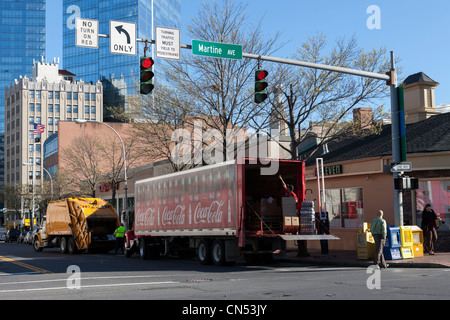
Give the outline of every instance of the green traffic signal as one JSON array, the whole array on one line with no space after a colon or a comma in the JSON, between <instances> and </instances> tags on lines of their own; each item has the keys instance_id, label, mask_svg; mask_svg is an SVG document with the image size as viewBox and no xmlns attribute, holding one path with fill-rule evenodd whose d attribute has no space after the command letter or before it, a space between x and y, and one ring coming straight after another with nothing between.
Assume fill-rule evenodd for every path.
<instances>
[{"instance_id":1,"label":"green traffic signal","mask_svg":"<svg viewBox=\"0 0 450 320\"><path fill-rule=\"evenodd\" d=\"M152 58L146 57L141 57L140 60L140 93L146 95L152 92L153 88L154 90L154 84L153 86L152 80L154 76L153 69L154 61Z\"/></svg>"},{"instance_id":2,"label":"green traffic signal","mask_svg":"<svg viewBox=\"0 0 450 320\"><path fill-rule=\"evenodd\" d=\"M268 97L268 96L265 90L268 86L268 84L266 81L267 75L268 77L268 73L266 70L258 69L255 72L255 103L259 104L260 103L264 102Z\"/></svg>"}]
</instances>

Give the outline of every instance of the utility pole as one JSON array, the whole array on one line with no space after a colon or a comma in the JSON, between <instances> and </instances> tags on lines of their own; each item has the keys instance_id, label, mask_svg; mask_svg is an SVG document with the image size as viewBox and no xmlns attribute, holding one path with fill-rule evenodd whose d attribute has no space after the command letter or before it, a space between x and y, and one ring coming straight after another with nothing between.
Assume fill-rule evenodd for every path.
<instances>
[{"instance_id":1,"label":"utility pole","mask_svg":"<svg viewBox=\"0 0 450 320\"><path fill-rule=\"evenodd\" d=\"M402 162L401 152L400 145L400 133L399 110L399 103L397 85L397 72L395 64L395 58L394 53L395 52L391 51L391 65L390 76L391 80L389 82L390 87L391 107L391 114L392 146L392 163L396 164ZM394 185L394 217L396 226L403 226L403 195L401 190L397 190ZM393 172L393 181L398 178L403 174L400 172Z\"/></svg>"}]
</instances>

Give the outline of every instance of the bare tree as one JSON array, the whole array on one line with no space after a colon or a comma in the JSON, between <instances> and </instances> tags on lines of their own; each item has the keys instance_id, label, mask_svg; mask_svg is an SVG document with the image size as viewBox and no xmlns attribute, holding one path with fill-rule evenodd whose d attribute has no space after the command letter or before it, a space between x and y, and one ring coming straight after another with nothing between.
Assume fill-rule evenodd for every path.
<instances>
[{"instance_id":1,"label":"bare tree","mask_svg":"<svg viewBox=\"0 0 450 320\"><path fill-rule=\"evenodd\" d=\"M305 137L309 134L308 125L313 122L316 128L321 126L320 133L322 143L345 132L358 130L348 121L348 116L354 107L368 103L375 103L387 96L387 88L384 82L373 79L352 76L340 73L308 68L303 68L281 65L277 70L275 83L278 83L277 94L272 101L271 120L280 121L287 126L291 142L289 148L281 146L291 154L292 159L298 159L298 147ZM347 41L343 39L338 40L328 53L326 35L318 34L303 43L294 55L294 59L320 64L357 69L372 72L384 73L390 68L386 48L367 52L357 46L357 41L353 38ZM381 108L376 108L374 117L385 116Z\"/></svg>"},{"instance_id":2,"label":"bare tree","mask_svg":"<svg viewBox=\"0 0 450 320\"><path fill-rule=\"evenodd\" d=\"M70 146L62 150L62 159L64 163L65 175L70 178L70 183L78 187L78 190L83 190L86 186L88 194L94 197L97 185L102 180L105 173L101 166L102 154L99 152L101 145L98 138L84 134L74 139Z\"/></svg>"},{"instance_id":3,"label":"bare tree","mask_svg":"<svg viewBox=\"0 0 450 320\"><path fill-rule=\"evenodd\" d=\"M97 151L101 156L102 160L102 164L105 173L101 178L101 182L109 184L112 190L112 203L115 203L116 199L116 192L119 184L125 181L124 168L124 159L122 143L117 139L115 135L111 135L108 139L106 135L101 142ZM128 169L134 166L135 162L141 157L140 151L134 147L137 140L130 136L128 137L124 139L125 147L125 156Z\"/></svg>"},{"instance_id":4,"label":"bare tree","mask_svg":"<svg viewBox=\"0 0 450 320\"><path fill-rule=\"evenodd\" d=\"M171 62L164 69L168 86L163 87L164 81L159 81L153 93L154 97L140 102L148 105L139 108L142 112L141 117L146 120L136 124L136 128L142 133L140 137L159 144L163 149L161 154L169 159L174 170L181 170L186 167L171 160L173 144L172 133L178 129L185 129L192 133L196 121L201 121L203 130L215 130L220 133L223 152L225 157L227 129L234 129L236 133L242 133L242 129L264 112L265 105L253 103L254 85L254 72L257 66L257 61L245 58L237 60L203 57L187 54L181 61ZM246 5L238 1L223 0L219 1L205 1L199 11L197 17L193 19L187 29L188 36L194 39L216 42L242 45L243 51L266 55L270 54L279 48L279 33L275 33L271 38L265 38L261 30L261 24L251 25L246 14ZM196 138L192 137L193 143L192 153L199 152L194 147ZM152 127L149 123L158 124Z\"/></svg>"},{"instance_id":5,"label":"bare tree","mask_svg":"<svg viewBox=\"0 0 450 320\"><path fill-rule=\"evenodd\" d=\"M3 187L3 191L0 195L0 201L4 202L7 206L8 210L13 211L15 215L20 217L21 220L24 216L22 211L24 198L28 198L31 203L31 193L28 186L22 185L16 185L12 186L4 185Z\"/></svg>"},{"instance_id":6,"label":"bare tree","mask_svg":"<svg viewBox=\"0 0 450 320\"><path fill-rule=\"evenodd\" d=\"M116 113L117 116L123 119L130 119L129 113L139 120L133 120L133 129L131 134L135 140L136 150L150 162L155 162L161 160L168 160L173 171L179 171L189 167L191 165L187 163L179 164L172 157L172 152L174 145L172 138L173 133L177 130L185 130L188 126L188 114L189 108L188 97L181 97L179 93L172 88L161 85L155 91L153 96L136 96L129 100L129 107L126 113L120 115Z\"/></svg>"}]
</instances>

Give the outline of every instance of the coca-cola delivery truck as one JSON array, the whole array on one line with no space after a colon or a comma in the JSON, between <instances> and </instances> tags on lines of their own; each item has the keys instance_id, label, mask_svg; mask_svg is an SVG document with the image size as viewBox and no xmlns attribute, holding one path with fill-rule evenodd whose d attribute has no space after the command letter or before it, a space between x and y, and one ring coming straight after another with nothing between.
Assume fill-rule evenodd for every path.
<instances>
[{"instance_id":1,"label":"coca-cola delivery truck","mask_svg":"<svg viewBox=\"0 0 450 320\"><path fill-rule=\"evenodd\" d=\"M297 197L301 202L305 194L305 167L303 161L279 160L272 160L264 162L254 159L242 159L215 165L211 165L158 177L137 181L135 187L135 208L131 231L126 234L125 248L127 257L137 251L143 259L159 257L161 253L176 251L180 254L186 253L188 249L195 249L201 264L229 265L242 256L250 258L256 255L270 257L275 253L283 253L286 247L286 240L315 239L312 235L306 236L298 233L299 227L298 208L293 197L288 198L279 178L280 174L286 183L294 186Z\"/></svg>"}]
</instances>

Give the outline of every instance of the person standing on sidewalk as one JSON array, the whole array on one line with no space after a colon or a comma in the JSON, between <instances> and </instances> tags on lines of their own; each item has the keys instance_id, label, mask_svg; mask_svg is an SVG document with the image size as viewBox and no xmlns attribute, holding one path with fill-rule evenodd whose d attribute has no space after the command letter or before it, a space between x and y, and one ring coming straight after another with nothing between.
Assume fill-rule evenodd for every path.
<instances>
[{"instance_id":1,"label":"person standing on sidewalk","mask_svg":"<svg viewBox=\"0 0 450 320\"><path fill-rule=\"evenodd\" d=\"M432 208L430 204L426 204L426 205L422 213L422 218L421 229L423 230L425 238L425 249L430 255L434 255L434 246L437 239L436 223L435 222L438 217Z\"/></svg>"},{"instance_id":2,"label":"person standing on sidewalk","mask_svg":"<svg viewBox=\"0 0 450 320\"><path fill-rule=\"evenodd\" d=\"M387 268L388 266L385 261L383 250L386 242L387 228L387 224L383 217L384 213L382 210L378 210L378 216L371 223L370 230L375 241L375 249L374 264L382 268Z\"/></svg>"}]
</instances>

